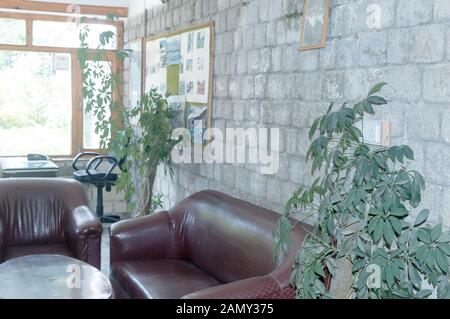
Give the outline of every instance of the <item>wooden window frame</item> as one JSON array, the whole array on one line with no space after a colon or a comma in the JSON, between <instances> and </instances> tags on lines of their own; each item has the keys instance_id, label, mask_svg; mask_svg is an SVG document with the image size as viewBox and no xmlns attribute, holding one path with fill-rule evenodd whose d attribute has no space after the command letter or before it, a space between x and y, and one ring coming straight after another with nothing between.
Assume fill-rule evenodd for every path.
<instances>
[{"instance_id":1,"label":"wooden window frame","mask_svg":"<svg viewBox=\"0 0 450 319\"><path fill-rule=\"evenodd\" d=\"M44 12L67 13L70 7L68 3L49 2L43 1L10 0L1 0L0 8L16 10L40 11ZM87 5L77 5L80 10L80 14L87 15L101 15L114 14L120 17L128 17L128 7L107 6Z\"/></svg>"},{"instance_id":2,"label":"wooden window frame","mask_svg":"<svg viewBox=\"0 0 450 319\"><path fill-rule=\"evenodd\" d=\"M71 55L72 77L71 81L72 91L72 127L71 154L57 155L47 154L55 158L75 157L78 153L86 151L101 152L99 149L86 149L83 145L83 118L84 114L83 109L82 82L82 71L78 63L77 52L78 48L49 47L33 45L33 21L47 21L68 22L68 16L60 16L36 14L10 13L0 12L0 18L20 19L26 21L26 45L6 45L0 44L0 51L19 51L32 52L55 53L65 53ZM94 18L88 18L83 21L84 23L103 24L114 25L117 29L117 50L123 49L124 44L123 39L124 27L122 21L111 21ZM123 84L123 73L122 62L116 59L115 50L106 50L108 58L112 63L113 72L120 71L120 79ZM93 57L97 50L91 48L88 52ZM119 95L116 91L114 98L117 99ZM12 154L7 156L14 156Z\"/></svg>"}]
</instances>

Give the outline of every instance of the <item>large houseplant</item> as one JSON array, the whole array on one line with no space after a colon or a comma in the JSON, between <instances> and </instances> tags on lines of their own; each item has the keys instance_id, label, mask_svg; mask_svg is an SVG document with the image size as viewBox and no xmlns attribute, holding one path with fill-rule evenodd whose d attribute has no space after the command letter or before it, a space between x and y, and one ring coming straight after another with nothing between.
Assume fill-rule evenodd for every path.
<instances>
[{"instance_id":1,"label":"large houseplant","mask_svg":"<svg viewBox=\"0 0 450 319\"><path fill-rule=\"evenodd\" d=\"M172 175L170 152L180 140L172 140L173 120L179 114L169 108L167 98L155 89L143 95L137 105L124 105L122 93L123 84L121 80L121 63L117 63L117 68L113 70L112 55L120 62L129 57L129 50L106 50L115 36L113 32L109 31L101 33L99 38L100 44L93 55L89 48L88 40L90 29L88 24L83 24L80 29L80 46L77 56L82 71L83 91L84 102L86 106L85 111L95 116L95 131L100 137L100 147L112 153L118 158L127 158L121 168L125 171L120 174L116 184L119 191L123 191L127 201L136 212L136 216L148 215L163 205L161 195L153 196L153 187L158 166L163 163ZM108 19L115 20L115 16L109 16Z\"/></svg>"},{"instance_id":2,"label":"large houseplant","mask_svg":"<svg viewBox=\"0 0 450 319\"><path fill-rule=\"evenodd\" d=\"M413 219L412 212L420 205L422 192L425 188L424 180L419 172L408 169L408 162L414 159L413 150L407 146L377 147L366 144L357 123L364 120L365 114L374 114L376 106L387 104L387 100L377 95L386 83L380 83L373 87L366 98L353 106L345 104L335 110L332 104L326 113L315 120L308 135L312 141L306 157L312 162L312 173L318 172L319 176L309 188L300 187L286 203L285 212L274 232L277 253L281 252L289 243L288 235L296 221L308 217L315 216L316 223L313 231L309 232L297 256L292 275L292 284L297 289L297 298L425 298L430 296L436 288L438 298L449 297L449 278L450 232L444 232L441 225L428 225L429 210L423 209ZM324 284L331 276L331 287Z\"/></svg>"}]
</instances>

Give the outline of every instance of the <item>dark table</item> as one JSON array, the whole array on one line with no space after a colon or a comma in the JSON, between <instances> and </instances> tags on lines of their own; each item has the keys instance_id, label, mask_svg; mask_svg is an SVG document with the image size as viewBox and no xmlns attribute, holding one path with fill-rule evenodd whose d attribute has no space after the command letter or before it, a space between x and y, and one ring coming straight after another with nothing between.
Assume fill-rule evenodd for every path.
<instances>
[{"instance_id":1,"label":"dark table","mask_svg":"<svg viewBox=\"0 0 450 319\"><path fill-rule=\"evenodd\" d=\"M0 265L0 299L111 299L113 294L111 284L105 275L97 269L86 263L69 257L53 255L31 255L10 260Z\"/></svg>"}]
</instances>

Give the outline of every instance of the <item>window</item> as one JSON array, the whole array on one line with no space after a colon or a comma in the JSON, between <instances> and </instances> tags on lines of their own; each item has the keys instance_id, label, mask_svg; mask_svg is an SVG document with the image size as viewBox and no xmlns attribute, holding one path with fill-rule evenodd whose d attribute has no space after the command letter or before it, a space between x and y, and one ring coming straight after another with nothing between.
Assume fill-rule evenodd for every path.
<instances>
[{"instance_id":1,"label":"window","mask_svg":"<svg viewBox=\"0 0 450 319\"><path fill-rule=\"evenodd\" d=\"M76 23L56 21L33 21L33 45L38 46L54 47L75 48L79 47L80 42L79 35L80 27ZM99 24L89 24L89 39L86 40L90 48L95 49L100 45L99 41L99 37L101 33L109 31L117 35L116 27L111 25ZM117 41L113 41L108 45L107 49L117 49Z\"/></svg>"},{"instance_id":2,"label":"window","mask_svg":"<svg viewBox=\"0 0 450 319\"><path fill-rule=\"evenodd\" d=\"M110 113L108 109L106 114L95 114L86 112L86 104L84 100L83 107L84 111L83 114L83 149L98 149L100 146L100 136L96 132L96 123L110 117ZM107 61L95 63L95 68L103 68L103 70L110 70L111 68L110 64ZM101 86L100 79L98 78L93 78L95 90L100 90ZM105 92L103 98L107 98L111 99L111 90L107 90L109 91ZM93 62L88 61L88 64L91 64L90 67L93 67Z\"/></svg>"},{"instance_id":3,"label":"window","mask_svg":"<svg viewBox=\"0 0 450 319\"><path fill-rule=\"evenodd\" d=\"M77 62L77 48L79 44L79 27L74 23L66 21L66 17L0 14L0 84L0 156L20 156L32 153L39 153L54 156L72 156L83 150L99 150L100 140L94 125L104 116L110 117L110 113L101 115L85 114L85 102L83 104L81 72ZM111 24L97 20L87 21L90 31L88 42L91 54L95 54L95 50L99 45L99 37L102 32L110 31L115 34L115 42L110 44L107 49L115 49L121 46L121 25L117 23ZM108 56L112 64L116 66L115 54L111 52ZM104 61L103 66L108 66Z\"/></svg>"},{"instance_id":4,"label":"window","mask_svg":"<svg viewBox=\"0 0 450 319\"><path fill-rule=\"evenodd\" d=\"M0 17L0 44L7 45L26 45L26 20L3 18Z\"/></svg>"},{"instance_id":5,"label":"window","mask_svg":"<svg viewBox=\"0 0 450 319\"><path fill-rule=\"evenodd\" d=\"M55 155L64 155L71 154L72 96L71 71L71 54L64 54L11 51L0 51L0 109L0 155L25 155L29 153L39 153Z\"/></svg>"}]
</instances>

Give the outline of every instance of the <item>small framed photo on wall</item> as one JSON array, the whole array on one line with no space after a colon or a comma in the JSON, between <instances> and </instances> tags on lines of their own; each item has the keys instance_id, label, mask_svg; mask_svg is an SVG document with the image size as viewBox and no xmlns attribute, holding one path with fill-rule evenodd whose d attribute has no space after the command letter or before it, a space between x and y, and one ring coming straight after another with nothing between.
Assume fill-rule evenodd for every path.
<instances>
[{"instance_id":1,"label":"small framed photo on wall","mask_svg":"<svg viewBox=\"0 0 450 319\"><path fill-rule=\"evenodd\" d=\"M302 51L316 49L325 47L328 27L329 13L330 0L304 0L304 7L301 28L301 33L300 50Z\"/></svg>"}]
</instances>

